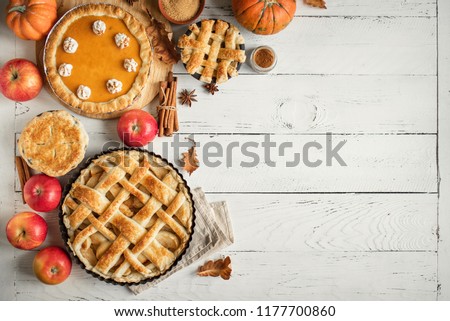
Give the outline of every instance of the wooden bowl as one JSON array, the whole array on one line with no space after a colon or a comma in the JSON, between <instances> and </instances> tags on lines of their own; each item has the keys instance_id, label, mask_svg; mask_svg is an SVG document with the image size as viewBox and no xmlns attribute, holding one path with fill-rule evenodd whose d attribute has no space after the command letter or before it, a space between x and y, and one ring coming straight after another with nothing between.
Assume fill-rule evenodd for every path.
<instances>
[{"instance_id":1,"label":"wooden bowl","mask_svg":"<svg viewBox=\"0 0 450 321\"><path fill-rule=\"evenodd\" d=\"M198 11L191 19L184 21L178 21L173 18L167 14L167 13L164 9L163 3L162 5L163 0L158 0L158 4L161 14L169 21L174 24L182 25L189 24L190 24L196 20L201 14L204 8L206 0L200 0L200 6Z\"/></svg>"}]
</instances>

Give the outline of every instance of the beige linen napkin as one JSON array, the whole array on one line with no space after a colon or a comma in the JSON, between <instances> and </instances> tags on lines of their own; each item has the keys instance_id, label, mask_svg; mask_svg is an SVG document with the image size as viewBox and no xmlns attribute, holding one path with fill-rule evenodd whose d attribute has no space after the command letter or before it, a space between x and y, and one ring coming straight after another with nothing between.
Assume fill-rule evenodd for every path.
<instances>
[{"instance_id":1,"label":"beige linen napkin","mask_svg":"<svg viewBox=\"0 0 450 321\"><path fill-rule=\"evenodd\" d=\"M154 281L141 285L133 286L129 286L130 290L136 295L154 286L176 272L198 260L230 245L234 242L234 238L226 202L220 202L208 203L204 193L201 188L195 188L192 192L196 210L196 216L193 237L187 250L179 263L172 269L164 275Z\"/></svg>"}]
</instances>

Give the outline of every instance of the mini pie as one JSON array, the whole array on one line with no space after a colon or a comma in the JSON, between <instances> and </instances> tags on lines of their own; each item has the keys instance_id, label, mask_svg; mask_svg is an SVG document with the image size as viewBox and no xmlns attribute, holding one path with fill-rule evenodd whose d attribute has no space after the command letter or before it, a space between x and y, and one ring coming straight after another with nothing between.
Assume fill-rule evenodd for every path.
<instances>
[{"instance_id":1,"label":"mini pie","mask_svg":"<svg viewBox=\"0 0 450 321\"><path fill-rule=\"evenodd\" d=\"M44 64L48 82L54 93L73 111L95 118L102 114L117 116L132 105L139 96L149 76L152 58L151 46L143 25L129 13L118 7L106 4L89 4L77 7L69 11L62 17L48 36L44 53ZM125 61L132 62L138 66L134 69L126 68ZM112 87L110 81L116 81Z\"/></svg>"},{"instance_id":2,"label":"mini pie","mask_svg":"<svg viewBox=\"0 0 450 321\"><path fill-rule=\"evenodd\" d=\"M193 202L185 182L175 169L160 158L140 150L119 150L96 158L84 169L76 180L65 198L61 209L64 226L67 230L69 247L84 265L86 269L106 279L111 279L120 283L136 283L162 274L171 267L187 248L193 228Z\"/></svg>"},{"instance_id":3,"label":"mini pie","mask_svg":"<svg viewBox=\"0 0 450 321\"><path fill-rule=\"evenodd\" d=\"M23 130L18 141L18 148L21 155L30 167L51 176L56 177L64 175L75 167L83 160L89 140L88 136L81 122L66 111L49 111L37 116L30 121Z\"/></svg>"},{"instance_id":4,"label":"mini pie","mask_svg":"<svg viewBox=\"0 0 450 321\"><path fill-rule=\"evenodd\" d=\"M199 75L199 80L208 83L216 83L218 84L226 82L230 77L234 77L238 75L238 65L246 61L245 50L243 50L244 40L239 31L236 27L229 23L221 20L204 20L199 24L192 24L187 33L181 36L178 42L178 47L182 49L181 58L186 67L187 72L193 75Z\"/></svg>"}]
</instances>

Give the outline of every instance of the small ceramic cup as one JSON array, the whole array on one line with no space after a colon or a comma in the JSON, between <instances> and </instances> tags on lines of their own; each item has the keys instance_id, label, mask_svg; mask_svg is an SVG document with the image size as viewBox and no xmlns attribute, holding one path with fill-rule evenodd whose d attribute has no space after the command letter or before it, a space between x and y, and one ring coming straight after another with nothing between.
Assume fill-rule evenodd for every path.
<instances>
[{"instance_id":1,"label":"small ceramic cup","mask_svg":"<svg viewBox=\"0 0 450 321\"><path fill-rule=\"evenodd\" d=\"M199 9L195 15L190 19L185 21L178 21L173 18L174 17L169 16L167 12L164 10L163 1L164 0L158 0L158 4L161 14L169 21L174 24L182 25L189 24L193 23L201 14L204 8L206 0L200 0L200 5Z\"/></svg>"}]
</instances>

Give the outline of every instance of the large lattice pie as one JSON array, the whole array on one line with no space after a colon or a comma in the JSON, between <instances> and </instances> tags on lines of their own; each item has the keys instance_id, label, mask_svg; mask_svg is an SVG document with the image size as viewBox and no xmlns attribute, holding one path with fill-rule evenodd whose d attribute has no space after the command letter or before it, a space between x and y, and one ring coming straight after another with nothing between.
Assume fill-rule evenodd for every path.
<instances>
[{"instance_id":1,"label":"large lattice pie","mask_svg":"<svg viewBox=\"0 0 450 321\"><path fill-rule=\"evenodd\" d=\"M245 62L244 40L239 31L236 27L229 23L221 20L204 20L199 23L191 25L187 33L181 36L178 42L178 47L182 49L181 58L186 67L187 72L193 75L198 75L199 80L208 83L215 83L219 84L227 81L230 77L234 77L238 75L238 68L239 64Z\"/></svg>"},{"instance_id":2,"label":"large lattice pie","mask_svg":"<svg viewBox=\"0 0 450 321\"><path fill-rule=\"evenodd\" d=\"M48 81L53 91L68 107L74 111L90 117L112 118L119 115L133 104L139 96L149 76L152 55L150 43L144 27L139 21L126 11L116 6L104 4L89 4L77 7L66 13L57 23L47 38L44 54L44 65Z\"/></svg>"},{"instance_id":3,"label":"large lattice pie","mask_svg":"<svg viewBox=\"0 0 450 321\"><path fill-rule=\"evenodd\" d=\"M88 167L83 170L72 186L62 205L62 218L68 234L68 244L87 269L107 279L122 283L134 283L157 276L168 270L186 249L192 232L193 224L193 202L184 180L172 167L160 158L143 151L133 150L124 150L103 155L93 160Z\"/></svg>"}]
</instances>

